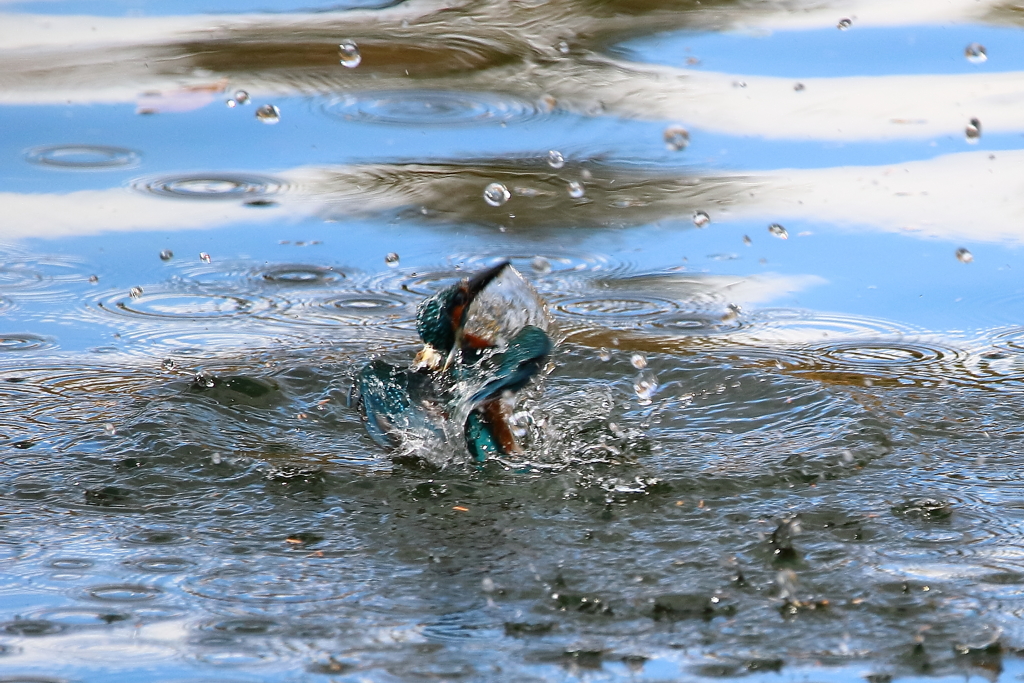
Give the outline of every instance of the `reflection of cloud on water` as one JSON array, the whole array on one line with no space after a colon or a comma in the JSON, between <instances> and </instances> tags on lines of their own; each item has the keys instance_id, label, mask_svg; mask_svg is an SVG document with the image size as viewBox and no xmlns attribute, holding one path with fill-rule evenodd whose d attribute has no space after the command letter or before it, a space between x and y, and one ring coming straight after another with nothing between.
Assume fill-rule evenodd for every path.
<instances>
[{"instance_id":1,"label":"reflection of cloud on water","mask_svg":"<svg viewBox=\"0 0 1024 683\"><path fill-rule=\"evenodd\" d=\"M987 132L1021 130L1019 111L1024 99L1024 79L1017 72L803 79L805 90L793 92L793 79L719 73L619 61L601 55L599 50L619 37L645 31L691 28L819 27L837 20L836 8L815 6L801 13L779 6L754 10L720 2L715 27L704 26L710 13L667 12L656 3L612 17L561 1L530 8L518 3L488 3L451 10L426 1L379 10L326 14L236 15L140 18L66 17L7 14L0 19L0 104L134 102L142 92L167 93L224 82L241 83L255 96L419 88L504 93L532 103L544 99L563 109L588 115L614 115L644 120L679 120L702 129L770 138L837 140L917 139L962 132L969 118L980 117ZM955 20L966 21L994 15L996 4L969 1L892 3L869 0L843 10L858 17L855 26ZM364 58L357 70L339 67L337 53L338 35L357 39ZM461 33L452 30L452 18L469 19ZM556 48L565 39L567 55Z\"/></svg>"},{"instance_id":2,"label":"reflection of cloud on water","mask_svg":"<svg viewBox=\"0 0 1024 683\"><path fill-rule=\"evenodd\" d=\"M317 215L334 219L391 214L411 209L415 220L425 223L488 225L519 232L602 227L622 228L668 219L689 222L695 209L711 210L715 222L749 218L796 219L917 234L931 238L1010 243L1024 243L1024 198L1018 178L1024 177L1024 151L963 153L897 165L775 171L713 176L661 175L605 164L570 165L556 172L541 162L488 162L453 164L368 165L341 167L302 167L278 173L275 177L213 174L157 179L128 188L53 194L1 193L5 238L53 237L137 230L177 230L211 228L244 221L253 222ZM511 198L496 208L482 199L485 186L498 180L507 186ZM586 177L583 198L568 195L566 178Z\"/></svg>"},{"instance_id":3,"label":"reflection of cloud on water","mask_svg":"<svg viewBox=\"0 0 1024 683\"><path fill-rule=\"evenodd\" d=\"M1021 179L1024 175L1024 151L1001 151L993 154L986 152L965 153L889 166L849 167L809 170L787 170L750 174L754 180L764 182L769 190L737 210L739 216L768 215L782 219L787 217L826 222L832 224L866 226L944 239L962 239L978 242L1024 243L1024 196Z\"/></svg>"}]
</instances>

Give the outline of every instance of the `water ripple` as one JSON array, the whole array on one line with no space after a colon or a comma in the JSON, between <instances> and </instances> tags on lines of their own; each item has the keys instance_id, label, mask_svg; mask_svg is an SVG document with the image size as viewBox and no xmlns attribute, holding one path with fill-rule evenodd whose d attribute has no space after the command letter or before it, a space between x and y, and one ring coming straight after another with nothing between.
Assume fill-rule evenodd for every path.
<instances>
[{"instance_id":1,"label":"water ripple","mask_svg":"<svg viewBox=\"0 0 1024 683\"><path fill-rule=\"evenodd\" d=\"M102 170L135 166L141 160L141 153L127 148L93 145L54 145L31 149L25 155L26 160L31 163L54 168L76 170Z\"/></svg>"},{"instance_id":2,"label":"water ripple","mask_svg":"<svg viewBox=\"0 0 1024 683\"><path fill-rule=\"evenodd\" d=\"M272 177L250 174L208 173L165 176L140 179L133 182L132 187L138 191L159 196L183 199L206 200L257 200L283 192L288 188L286 184Z\"/></svg>"},{"instance_id":3,"label":"water ripple","mask_svg":"<svg viewBox=\"0 0 1024 683\"><path fill-rule=\"evenodd\" d=\"M401 126L462 126L516 122L529 119L544 113L536 104L507 95L490 92L427 90L409 90L375 91L347 94L331 100L322 107L327 115L341 120Z\"/></svg>"}]
</instances>

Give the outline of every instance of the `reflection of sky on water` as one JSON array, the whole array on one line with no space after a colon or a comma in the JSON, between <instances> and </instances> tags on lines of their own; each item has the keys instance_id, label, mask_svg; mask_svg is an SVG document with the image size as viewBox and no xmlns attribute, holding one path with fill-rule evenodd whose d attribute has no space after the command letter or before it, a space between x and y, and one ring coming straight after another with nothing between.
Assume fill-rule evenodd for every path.
<instances>
[{"instance_id":1,"label":"reflection of sky on water","mask_svg":"<svg viewBox=\"0 0 1024 683\"><path fill-rule=\"evenodd\" d=\"M835 27L804 31L744 32L677 32L639 38L619 45L616 52L633 61L737 74L799 78L915 74L967 74L1024 70L1024 32L1016 28L979 25L901 26L893 27L860 27L855 23L849 30L839 31ZM989 59L981 64L970 63L964 56L965 48L972 43L984 45ZM688 66L687 59L700 60Z\"/></svg>"}]
</instances>

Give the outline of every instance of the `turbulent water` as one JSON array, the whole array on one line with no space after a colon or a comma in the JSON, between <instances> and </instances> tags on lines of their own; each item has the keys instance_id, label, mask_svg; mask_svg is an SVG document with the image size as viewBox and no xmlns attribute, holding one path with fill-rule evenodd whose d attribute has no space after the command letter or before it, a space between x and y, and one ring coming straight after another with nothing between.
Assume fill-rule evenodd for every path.
<instances>
[{"instance_id":1,"label":"turbulent water","mask_svg":"<svg viewBox=\"0 0 1024 683\"><path fill-rule=\"evenodd\" d=\"M1024 675L1024 280L1023 5L999 1L719 2L601 0L291 3L11 0L0 3L0 498L0 682L211 681L560 681L1017 679ZM547 303L558 346L544 380L523 394L515 419L527 452L474 467L458 453L397 463L369 439L353 402L353 378L371 357L407 364L417 350L416 305L439 288L508 257Z\"/></svg>"}]
</instances>

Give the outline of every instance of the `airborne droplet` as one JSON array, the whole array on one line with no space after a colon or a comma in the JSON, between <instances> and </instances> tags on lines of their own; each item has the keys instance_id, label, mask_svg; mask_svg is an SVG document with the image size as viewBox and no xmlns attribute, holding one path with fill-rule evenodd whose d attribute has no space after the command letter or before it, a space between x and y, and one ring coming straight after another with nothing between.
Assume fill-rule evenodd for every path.
<instances>
[{"instance_id":1,"label":"airborne droplet","mask_svg":"<svg viewBox=\"0 0 1024 683\"><path fill-rule=\"evenodd\" d=\"M841 18L836 27L840 30L846 30L850 28L852 24L851 19L847 18Z\"/></svg>"},{"instance_id":2,"label":"airborne droplet","mask_svg":"<svg viewBox=\"0 0 1024 683\"><path fill-rule=\"evenodd\" d=\"M985 47L978 43L972 43L966 47L964 51L965 58L971 63L978 64L985 62L987 59L987 53Z\"/></svg>"},{"instance_id":3,"label":"airborne droplet","mask_svg":"<svg viewBox=\"0 0 1024 683\"><path fill-rule=\"evenodd\" d=\"M630 361L634 368L639 369L643 369L647 367L647 360L644 355L639 353L634 353L631 357Z\"/></svg>"},{"instance_id":4,"label":"airborne droplet","mask_svg":"<svg viewBox=\"0 0 1024 683\"><path fill-rule=\"evenodd\" d=\"M703 211L697 211L693 214L692 221L695 226L699 228L703 228L710 223L710 217L707 212Z\"/></svg>"},{"instance_id":5,"label":"airborne droplet","mask_svg":"<svg viewBox=\"0 0 1024 683\"><path fill-rule=\"evenodd\" d=\"M652 398L658 387L658 381L656 376L650 369L643 369L635 378L633 383L634 389L640 405L650 405L652 402Z\"/></svg>"},{"instance_id":6,"label":"airborne droplet","mask_svg":"<svg viewBox=\"0 0 1024 683\"><path fill-rule=\"evenodd\" d=\"M143 287L132 287L129 291L129 296L134 299L139 299L143 294Z\"/></svg>"},{"instance_id":7,"label":"airborne droplet","mask_svg":"<svg viewBox=\"0 0 1024 683\"><path fill-rule=\"evenodd\" d=\"M664 130L663 136L667 149L678 152L683 150L689 145L689 134L687 130L680 126L670 126Z\"/></svg>"},{"instance_id":8,"label":"airborne droplet","mask_svg":"<svg viewBox=\"0 0 1024 683\"><path fill-rule=\"evenodd\" d=\"M168 261L172 259L174 255L172 251L165 249L160 252L159 256L162 261Z\"/></svg>"},{"instance_id":9,"label":"airborne droplet","mask_svg":"<svg viewBox=\"0 0 1024 683\"><path fill-rule=\"evenodd\" d=\"M351 40L345 40L340 43L338 47L338 52L340 64L348 68L356 68L361 62L361 54L355 42Z\"/></svg>"},{"instance_id":10,"label":"airborne droplet","mask_svg":"<svg viewBox=\"0 0 1024 683\"><path fill-rule=\"evenodd\" d=\"M266 124L277 124L280 120L280 110L276 106L269 104L260 107L256 110L255 115L258 120Z\"/></svg>"},{"instance_id":11,"label":"airborne droplet","mask_svg":"<svg viewBox=\"0 0 1024 683\"><path fill-rule=\"evenodd\" d=\"M788 239L788 232L781 224L773 223L768 227L768 231L774 236L780 239Z\"/></svg>"},{"instance_id":12,"label":"airborne droplet","mask_svg":"<svg viewBox=\"0 0 1024 683\"><path fill-rule=\"evenodd\" d=\"M972 143L976 143L981 136L981 125L979 119L975 118L971 118L965 130L965 134L967 142Z\"/></svg>"},{"instance_id":13,"label":"airborne droplet","mask_svg":"<svg viewBox=\"0 0 1024 683\"><path fill-rule=\"evenodd\" d=\"M752 241L750 237L746 235L743 236L743 241L744 245L748 246L752 246Z\"/></svg>"},{"instance_id":14,"label":"airborne droplet","mask_svg":"<svg viewBox=\"0 0 1024 683\"><path fill-rule=\"evenodd\" d=\"M598 351L598 356L600 360L606 362L611 359L611 354L609 350L605 347L601 347Z\"/></svg>"},{"instance_id":15,"label":"airborne droplet","mask_svg":"<svg viewBox=\"0 0 1024 683\"><path fill-rule=\"evenodd\" d=\"M166 371L170 371L175 369L176 365L174 360L170 358L167 358L162 361L162 368Z\"/></svg>"},{"instance_id":16,"label":"airborne droplet","mask_svg":"<svg viewBox=\"0 0 1024 683\"><path fill-rule=\"evenodd\" d=\"M249 95L245 90L237 90L234 94L234 100L237 104L242 105L249 104L251 103Z\"/></svg>"},{"instance_id":17,"label":"airborne droplet","mask_svg":"<svg viewBox=\"0 0 1024 683\"><path fill-rule=\"evenodd\" d=\"M209 263L211 262L211 258L209 254L205 252L201 252L199 256L201 261L205 263Z\"/></svg>"},{"instance_id":18,"label":"airborne droplet","mask_svg":"<svg viewBox=\"0 0 1024 683\"><path fill-rule=\"evenodd\" d=\"M483 195L484 199L490 206L497 207L506 203L511 196L509 191L503 184L495 182L488 185L485 189Z\"/></svg>"},{"instance_id":19,"label":"airborne droplet","mask_svg":"<svg viewBox=\"0 0 1024 683\"><path fill-rule=\"evenodd\" d=\"M583 198L585 191L584 186L579 181L572 181L568 183L567 189L569 196L575 199Z\"/></svg>"},{"instance_id":20,"label":"airborne droplet","mask_svg":"<svg viewBox=\"0 0 1024 683\"><path fill-rule=\"evenodd\" d=\"M88 279L89 283L94 284L98 284L99 280L98 276L94 275L91 275Z\"/></svg>"},{"instance_id":21,"label":"airborne droplet","mask_svg":"<svg viewBox=\"0 0 1024 683\"><path fill-rule=\"evenodd\" d=\"M973 262L974 258L972 253L965 248L959 248L955 253L956 257L960 262L965 263L969 263Z\"/></svg>"},{"instance_id":22,"label":"airborne droplet","mask_svg":"<svg viewBox=\"0 0 1024 683\"><path fill-rule=\"evenodd\" d=\"M542 256L537 256L532 259L531 264L532 269L541 275L551 273L552 267L550 261L546 258Z\"/></svg>"},{"instance_id":23,"label":"airborne droplet","mask_svg":"<svg viewBox=\"0 0 1024 683\"><path fill-rule=\"evenodd\" d=\"M548 151L547 160L548 165L555 169L559 169L563 167L565 162L563 154L561 152L554 150Z\"/></svg>"},{"instance_id":24,"label":"airborne droplet","mask_svg":"<svg viewBox=\"0 0 1024 683\"><path fill-rule=\"evenodd\" d=\"M112 436L116 435L116 430L115 426L111 423L104 423L104 431L108 436Z\"/></svg>"},{"instance_id":25,"label":"airborne droplet","mask_svg":"<svg viewBox=\"0 0 1024 683\"><path fill-rule=\"evenodd\" d=\"M385 257L385 262L387 266L394 268L398 266L400 262L400 256L395 252L389 252Z\"/></svg>"}]
</instances>

